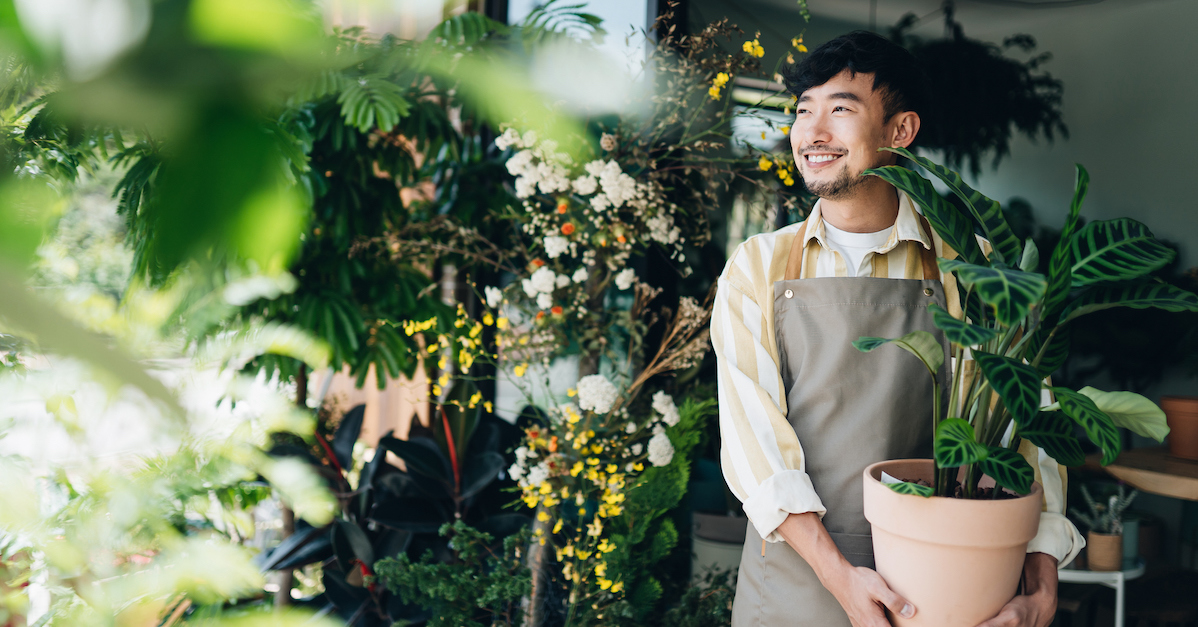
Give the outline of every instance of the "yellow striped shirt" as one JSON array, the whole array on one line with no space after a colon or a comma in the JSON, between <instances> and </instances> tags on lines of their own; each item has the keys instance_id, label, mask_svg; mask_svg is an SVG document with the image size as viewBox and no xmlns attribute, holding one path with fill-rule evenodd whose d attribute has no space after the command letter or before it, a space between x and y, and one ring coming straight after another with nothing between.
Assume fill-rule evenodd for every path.
<instances>
[{"instance_id":1,"label":"yellow striped shirt","mask_svg":"<svg viewBox=\"0 0 1198 627\"><path fill-rule=\"evenodd\" d=\"M802 222L752 237L738 247L719 278L711 325L711 336L717 358L720 425L722 442L721 461L724 477L761 537L775 543L782 540L776 529L790 513L818 512L822 517L826 510L805 471L803 449L787 416L786 397L775 337L773 307L773 283L783 279L792 243ZM936 233L929 239L922 229L913 202L900 191L898 217L886 243L865 255L856 273L858 277L923 279L920 248L934 249L938 257L955 258L956 254ZM1039 533L1027 549L1053 555L1061 565L1070 561L1085 544L1079 532L1064 516L1064 468L1027 441L1019 451L1030 461L1046 493ZM849 276L843 257L828 245L818 201L806 221L802 278ZM943 275L948 311L962 317L954 276Z\"/></svg>"}]
</instances>

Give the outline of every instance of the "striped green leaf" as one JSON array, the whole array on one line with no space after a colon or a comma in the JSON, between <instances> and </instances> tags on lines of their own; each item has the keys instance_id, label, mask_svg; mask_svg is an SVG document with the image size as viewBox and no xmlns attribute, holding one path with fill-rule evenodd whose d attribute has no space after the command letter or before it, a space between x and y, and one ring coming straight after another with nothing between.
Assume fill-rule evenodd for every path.
<instances>
[{"instance_id":1,"label":"striped green leaf","mask_svg":"<svg viewBox=\"0 0 1198 627\"><path fill-rule=\"evenodd\" d=\"M944 346L929 332L920 330L909 333L899 338L891 339L872 337L862 337L853 342L853 346L863 352L869 352L880 346L889 343L894 343L919 358L934 378L944 362L945 356Z\"/></svg>"},{"instance_id":2,"label":"striped green leaf","mask_svg":"<svg viewBox=\"0 0 1198 627\"><path fill-rule=\"evenodd\" d=\"M972 218L960 211L937 192L929 181L911 170L898 166L884 166L866 171L862 175L871 175L879 177L905 192L915 202L919 205L930 224L949 247L956 251L959 257L970 263L982 265L986 264L986 259L979 246L974 231Z\"/></svg>"},{"instance_id":3,"label":"striped green leaf","mask_svg":"<svg viewBox=\"0 0 1198 627\"><path fill-rule=\"evenodd\" d=\"M955 273L961 284L971 289L993 308L998 321L1007 325L1017 324L1027 313L1031 306L1043 297L1046 287L1046 279L1042 275L1001 267L988 267L971 264L956 260L949 260L941 258L938 262L942 271Z\"/></svg>"},{"instance_id":4,"label":"striped green leaf","mask_svg":"<svg viewBox=\"0 0 1198 627\"><path fill-rule=\"evenodd\" d=\"M1079 466L1085 463L1085 456L1079 440L1073 435L1074 423L1061 411L1040 411L1034 419L1026 425L1019 427L1017 432L1020 437L1028 440L1043 450L1060 464L1067 466Z\"/></svg>"},{"instance_id":5,"label":"striped green leaf","mask_svg":"<svg viewBox=\"0 0 1198 627\"><path fill-rule=\"evenodd\" d=\"M1024 457L1017 452L1001 447L989 447L988 455L979 465L980 470L986 475L994 479L998 485L1009 489L1021 495L1030 493L1034 477L1034 470Z\"/></svg>"},{"instance_id":6,"label":"striped green leaf","mask_svg":"<svg viewBox=\"0 0 1198 627\"><path fill-rule=\"evenodd\" d=\"M934 495L934 491L932 487L909 482L898 482L894 483L883 484L898 494L911 495L925 497L930 497Z\"/></svg>"},{"instance_id":7,"label":"striped green leaf","mask_svg":"<svg viewBox=\"0 0 1198 627\"><path fill-rule=\"evenodd\" d=\"M1049 263L1049 280L1042 314L1043 324L1042 329L1049 331L1057 322L1059 314L1064 305L1072 284L1071 268L1073 264L1073 255L1070 243L1077 229L1080 218L1080 209L1088 190L1089 176L1085 168L1077 164L1077 175L1073 199L1059 240L1051 255Z\"/></svg>"},{"instance_id":8,"label":"striped green leaf","mask_svg":"<svg viewBox=\"0 0 1198 627\"><path fill-rule=\"evenodd\" d=\"M1062 411L1082 427L1091 441L1103 451L1102 465L1108 465L1116 459L1121 449L1121 441L1116 427L1111 418L1099 409L1090 398L1067 388L1053 387L1052 390L1058 400Z\"/></svg>"},{"instance_id":9,"label":"striped green leaf","mask_svg":"<svg viewBox=\"0 0 1198 627\"><path fill-rule=\"evenodd\" d=\"M928 309L932 313L934 325L944 332L945 336L950 342L962 346L976 346L989 341L999 334L996 330L967 323L954 317L936 304L931 304Z\"/></svg>"},{"instance_id":10,"label":"striped green leaf","mask_svg":"<svg viewBox=\"0 0 1198 627\"><path fill-rule=\"evenodd\" d=\"M1165 283L1144 283L1135 285L1095 286L1084 292L1081 296L1069 303L1061 313L1061 324L1086 314L1105 309L1117 307L1127 307L1136 309L1157 308L1172 312L1189 311L1198 311L1198 297L1194 294Z\"/></svg>"},{"instance_id":11,"label":"striped green leaf","mask_svg":"<svg viewBox=\"0 0 1198 627\"><path fill-rule=\"evenodd\" d=\"M1085 387L1078 391L1092 400L1101 411L1109 416L1117 427L1125 428L1144 437L1149 437L1161 442L1170 431L1163 411L1152 401L1136 393L1124 391L1105 392L1091 387Z\"/></svg>"},{"instance_id":12,"label":"striped green leaf","mask_svg":"<svg viewBox=\"0 0 1198 627\"><path fill-rule=\"evenodd\" d=\"M1019 263L1022 256L1022 247L1006 220L999 203L974 190L964 183L959 174L926 158L918 156L905 148L887 147L883 149L903 156L913 161L936 176L959 198L966 204L979 224L981 224L988 240L997 256L996 260L1013 266Z\"/></svg>"},{"instance_id":13,"label":"striped green leaf","mask_svg":"<svg viewBox=\"0 0 1198 627\"><path fill-rule=\"evenodd\" d=\"M1026 425L1038 413L1041 384L1041 379L1035 369L1011 358L975 350L973 356L986 378L997 392L1018 426Z\"/></svg>"},{"instance_id":14,"label":"striped green leaf","mask_svg":"<svg viewBox=\"0 0 1198 627\"><path fill-rule=\"evenodd\" d=\"M1081 287L1101 282L1128 281L1142 277L1163 267L1175 257L1175 252L1158 241L1147 227L1138 221L1128 218L1096 221L1087 225L1072 238L1071 247L1073 262L1071 270L1073 287Z\"/></svg>"},{"instance_id":15,"label":"striped green leaf","mask_svg":"<svg viewBox=\"0 0 1198 627\"><path fill-rule=\"evenodd\" d=\"M943 421L937 426L934 437L934 457L939 468L949 468L976 463L986 458L988 453L987 447L976 441L974 429L967 421L959 418L950 418Z\"/></svg>"},{"instance_id":16,"label":"striped green leaf","mask_svg":"<svg viewBox=\"0 0 1198 627\"><path fill-rule=\"evenodd\" d=\"M1071 344L1072 332L1072 326L1068 324L1060 324L1055 327L1055 334L1052 329L1042 326L1035 333L1034 337L1029 341L1027 353L1028 359L1033 359L1040 351L1046 341L1051 342L1036 367L1038 373L1043 377L1049 376L1063 366L1068 357Z\"/></svg>"}]
</instances>

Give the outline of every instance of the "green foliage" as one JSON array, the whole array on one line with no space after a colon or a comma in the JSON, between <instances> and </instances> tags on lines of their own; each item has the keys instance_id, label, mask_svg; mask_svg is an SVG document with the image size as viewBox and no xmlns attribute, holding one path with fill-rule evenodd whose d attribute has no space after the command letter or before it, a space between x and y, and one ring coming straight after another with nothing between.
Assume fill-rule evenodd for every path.
<instances>
[{"instance_id":1,"label":"green foliage","mask_svg":"<svg viewBox=\"0 0 1198 627\"><path fill-rule=\"evenodd\" d=\"M899 338L893 339L870 337L863 337L853 342L854 347L863 352L869 352L880 346L889 343L893 343L916 356L934 378L944 362L944 348L931 333L924 331L914 331Z\"/></svg>"},{"instance_id":2,"label":"green foliage","mask_svg":"<svg viewBox=\"0 0 1198 627\"><path fill-rule=\"evenodd\" d=\"M502 548L495 545L491 536L459 521L441 526L440 534L450 540L454 559L444 564L430 552L425 553L417 563L404 554L379 561L375 569L378 581L409 604L416 604L431 609L428 627L488 627L496 625L517 625L522 621L519 599L528 594L531 587L530 573L520 558L522 544L528 540L524 534L510 536L503 541Z\"/></svg>"},{"instance_id":3,"label":"green foliage","mask_svg":"<svg viewBox=\"0 0 1198 627\"><path fill-rule=\"evenodd\" d=\"M1068 466L1079 466L1085 463L1085 456L1079 441L1073 434L1073 424L1069 421L1060 420L1053 412L1040 411L1032 421L1020 428L1019 435L1042 449L1061 464Z\"/></svg>"},{"instance_id":4,"label":"green foliage","mask_svg":"<svg viewBox=\"0 0 1198 627\"><path fill-rule=\"evenodd\" d=\"M938 328L944 332L946 339L953 343L960 345L982 345L994 339L998 334L997 330L970 324L954 317L936 304L931 304L928 309L932 314L934 322Z\"/></svg>"},{"instance_id":5,"label":"green foliage","mask_svg":"<svg viewBox=\"0 0 1198 627\"><path fill-rule=\"evenodd\" d=\"M689 587L680 599L677 605L669 609L663 616L662 627L723 627L730 624L732 605L735 594L735 570L721 571L713 570L705 573L701 580Z\"/></svg>"},{"instance_id":6,"label":"green foliage","mask_svg":"<svg viewBox=\"0 0 1198 627\"><path fill-rule=\"evenodd\" d=\"M987 380L998 393L1000 398L1017 425L1021 426L1031 421L1038 411L1040 398L1040 382L1041 378L1033 368L1016 360L1000 355L996 355L976 350L973 355Z\"/></svg>"},{"instance_id":7,"label":"green foliage","mask_svg":"<svg viewBox=\"0 0 1198 627\"><path fill-rule=\"evenodd\" d=\"M939 468L953 468L979 462L985 459L988 454L988 447L976 441L973 425L965 420L958 418L949 418L940 422L937 426L934 437L935 450L935 460Z\"/></svg>"},{"instance_id":8,"label":"green foliage","mask_svg":"<svg viewBox=\"0 0 1198 627\"><path fill-rule=\"evenodd\" d=\"M1031 490L1031 486L1034 480L1034 470L1025 458L1017 452L1003 447L989 447L987 457L980 462L979 469L985 474L994 479L997 485L1010 489L1018 494L1028 494Z\"/></svg>"},{"instance_id":9,"label":"green foliage","mask_svg":"<svg viewBox=\"0 0 1198 627\"><path fill-rule=\"evenodd\" d=\"M884 485L898 494L913 495L924 497L930 497L934 495L934 489L930 486L926 486L911 482L901 481L900 482L888 483Z\"/></svg>"},{"instance_id":10,"label":"green foliage","mask_svg":"<svg viewBox=\"0 0 1198 627\"><path fill-rule=\"evenodd\" d=\"M912 171L898 166L885 166L864 171L863 175L877 176L905 192L923 208L923 214L936 231L953 250L957 252L961 259L974 264L982 264L986 261L973 233L972 222L968 216L960 212L956 207L937 192L931 182Z\"/></svg>"},{"instance_id":11,"label":"green foliage","mask_svg":"<svg viewBox=\"0 0 1198 627\"><path fill-rule=\"evenodd\" d=\"M1066 388L1056 387L1051 389L1057 397L1061 408L1061 412L1080 425L1092 442L1103 451L1102 464L1107 465L1114 461L1121 449L1121 443L1117 429L1110 417L1100 410L1090 398Z\"/></svg>"},{"instance_id":12,"label":"green foliage","mask_svg":"<svg viewBox=\"0 0 1198 627\"><path fill-rule=\"evenodd\" d=\"M1174 259L1176 253L1156 240L1144 224L1128 218L1112 220L1091 222L1081 229L1072 240L1071 250L1073 261L1071 272L1073 287L1081 287L1102 282L1114 282L1133 279L1157 271Z\"/></svg>"},{"instance_id":13,"label":"green foliage","mask_svg":"<svg viewBox=\"0 0 1198 627\"><path fill-rule=\"evenodd\" d=\"M1119 483L1116 494L1111 494L1105 502L1101 503L1097 502L1091 494L1087 486L1083 484L1081 490L1089 511L1083 512L1076 508L1070 508L1070 513L1092 531L1099 533L1121 535L1123 530L1122 521L1122 515L1130 504L1138 494L1138 489L1126 494L1124 485Z\"/></svg>"},{"instance_id":14,"label":"green foliage","mask_svg":"<svg viewBox=\"0 0 1198 627\"><path fill-rule=\"evenodd\" d=\"M1026 316L1031 306L1043 297L1047 282L1042 275L1001 267L980 266L955 260L940 259L939 264L942 270L955 273L962 285L978 294L985 303L990 305L997 321L1005 325L1016 325Z\"/></svg>"}]
</instances>

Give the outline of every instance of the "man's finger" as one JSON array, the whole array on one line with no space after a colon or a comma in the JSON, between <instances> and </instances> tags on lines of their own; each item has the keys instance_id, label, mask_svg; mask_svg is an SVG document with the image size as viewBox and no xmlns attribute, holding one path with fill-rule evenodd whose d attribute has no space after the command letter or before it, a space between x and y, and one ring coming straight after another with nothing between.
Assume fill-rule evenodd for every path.
<instances>
[{"instance_id":1,"label":"man's finger","mask_svg":"<svg viewBox=\"0 0 1198 627\"><path fill-rule=\"evenodd\" d=\"M888 587L879 576L875 598L879 601L888 609L892 612L904 618L911 618L915 613L916 609L911 603Z\"/></svg>"}]
</instances>

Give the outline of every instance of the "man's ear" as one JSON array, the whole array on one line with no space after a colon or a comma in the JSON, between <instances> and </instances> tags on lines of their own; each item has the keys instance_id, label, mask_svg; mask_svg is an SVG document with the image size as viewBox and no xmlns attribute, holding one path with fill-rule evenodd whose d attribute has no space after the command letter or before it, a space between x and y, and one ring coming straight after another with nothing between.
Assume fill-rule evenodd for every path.
<instances>
[{"instance_id":1,"label":"man's ear","mask_svg":"<svg viewBox=\"0 0 1198 627\"><path fill-rule=\"evenodd\" d=\"M920 128L920 117L915 111L906 111L895 114L893 121L890 142L890 146L906 148L910 146L914 140Z\"/></svg>"}]
</instances>

